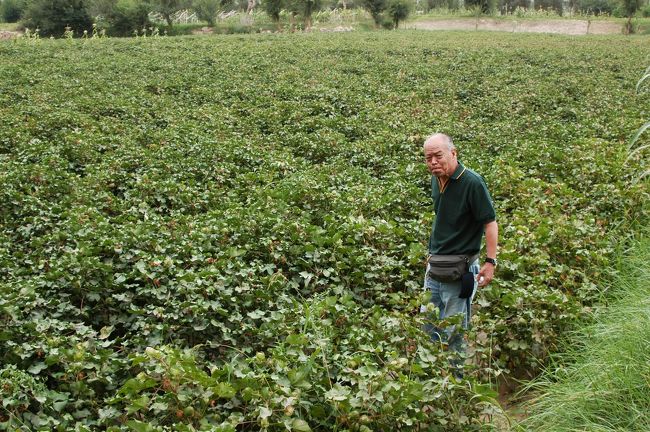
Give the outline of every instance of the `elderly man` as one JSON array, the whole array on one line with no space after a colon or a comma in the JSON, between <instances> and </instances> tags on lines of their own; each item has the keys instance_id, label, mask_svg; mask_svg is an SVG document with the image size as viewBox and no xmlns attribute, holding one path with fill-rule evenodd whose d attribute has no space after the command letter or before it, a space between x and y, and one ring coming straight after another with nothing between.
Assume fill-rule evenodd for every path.
<instances>
[{"instance_id":1,"label":"elderly man","mask_svg":"<svg viewBox=\"0 0 650 432\"><path fill-rule=\"evenodd\" d=\"M463 314L462 327L468 328L471 314L471 303L477 287L485 286L492 280L497 263L496 258L498 233L495 212L489 192L482 177L459 162L457 158L457 150L449 136L437 133L427 138L424 144L424 153L427 166L432 175L431 182L433 203L436 216L429 242L429 256L425 281L425 287L431 294L431 302L438 308L440 320L458 314ZM460 353L464 352L464 337L452 325L443 330L429 325L427 329L435 340L447 341L450 349ZM479 254L484 233L486 240L486 256L483 265L479 267Z\"/></svg>"}]
</instances>

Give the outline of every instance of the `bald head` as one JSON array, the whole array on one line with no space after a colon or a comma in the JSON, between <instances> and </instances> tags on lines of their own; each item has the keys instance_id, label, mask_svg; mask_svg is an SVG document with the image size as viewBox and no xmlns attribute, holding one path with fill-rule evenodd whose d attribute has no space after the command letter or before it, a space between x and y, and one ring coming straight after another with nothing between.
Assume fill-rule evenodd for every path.
<instances>
[{"instance_id":1,"label":"bald head","mask_svg":"<svg viewBox=\"0 0 650 432\"><path fill-rule=\"evenodd\" d=\"M456 150L455 146L452 139L448 135L441 133L434 133L427 138L424 143L424 147L427 147L428 144L438 143L438 142L442 143L447 146L448 151Z\"/></svg>"}]
</instances>

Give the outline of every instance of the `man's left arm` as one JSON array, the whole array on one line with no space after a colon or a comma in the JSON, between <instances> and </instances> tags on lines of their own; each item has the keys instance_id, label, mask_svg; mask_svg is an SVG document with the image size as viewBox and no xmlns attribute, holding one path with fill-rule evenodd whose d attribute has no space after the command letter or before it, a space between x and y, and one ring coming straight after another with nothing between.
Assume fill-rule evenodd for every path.
<instances>
[{"instance_id":1,"label":"man's left arm","mask_svg":"<svg viewBox=\"0 0 650 432\"><path fill-rule=\"evenodd\" d=\"M498 226L496 221L491 221L484 225L486 241L486 256L490 258L496 259L498 238ZM479 281L479 288L488 285L494 277L495 265L486 262L482 265L476 279Z\"/></svg>"}]
</instances>

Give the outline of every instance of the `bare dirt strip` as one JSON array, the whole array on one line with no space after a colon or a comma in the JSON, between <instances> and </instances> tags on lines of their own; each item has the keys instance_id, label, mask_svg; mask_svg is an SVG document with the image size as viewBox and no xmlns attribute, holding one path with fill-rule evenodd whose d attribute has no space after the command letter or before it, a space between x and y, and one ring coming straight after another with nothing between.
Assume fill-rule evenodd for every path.
<instances>
[{"instance_id":1,"label":"bare dirt strip","mask_svg":"<svg viewBox=\"0 0 650 432\"><path fill-rule=\"evenodd\" d=\"M404 28L428 30L459 30L496 31L520 33L549 33L570 35L603 34L622 34L622 24L614 22L564 19L560 20L501 20L486 18L455 18L453 19L440 19L416 21L404 24Z\"/></svg>"},{"instance_id":2,"label":"bare dirt strip","mask_svg":"<svg viewBox=\"0 0 650 432\"><path fill-rule=\"evenodd\" d=\"M12 39L20 36L22 34L21 33L14 31L10 31L0 30L0 40L3 39Z\"/></svg>"}]
</instances>

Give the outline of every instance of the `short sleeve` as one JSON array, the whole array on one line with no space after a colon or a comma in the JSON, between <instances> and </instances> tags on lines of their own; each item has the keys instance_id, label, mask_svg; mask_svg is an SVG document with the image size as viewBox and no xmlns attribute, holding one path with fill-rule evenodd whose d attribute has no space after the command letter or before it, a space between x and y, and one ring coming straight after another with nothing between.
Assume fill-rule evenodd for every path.
<instances>
[{"instance_id":1,"label":"short sleeve","mask_svg":"<svg viewBox=\"0 0 650 432\"><path fill-rule=\"evenodd\" d=\"M490 194L483 179L478 176L474 180L469 194L470 200L470 208L473 216L476 221L481 224L486 224L495 220L496 220L496 214Z\"/></svg>"}]
</instances>

